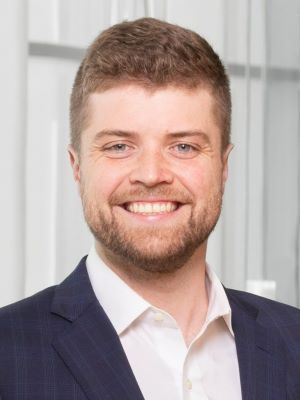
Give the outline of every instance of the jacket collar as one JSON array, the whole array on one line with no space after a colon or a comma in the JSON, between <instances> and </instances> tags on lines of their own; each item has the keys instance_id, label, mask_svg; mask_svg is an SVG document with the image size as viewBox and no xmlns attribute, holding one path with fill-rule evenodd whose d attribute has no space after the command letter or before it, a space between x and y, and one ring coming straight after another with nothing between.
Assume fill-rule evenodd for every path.
<instances>
[{"instance_id":1,"label":"jacket collar","mask_svg":"<svg viewBox=\"0 0 300 400\"><path fill-rule=\"evenodd\" d=\"M225 289L228 297L232 311L232 323L235 336L238 359L239 364L242 395L242 400L257 400L269 398L273 400L282 400L286 399L286 370L285 355L282 340L269 317L263 310L263 305L266 300L247 293L229 289Z\"/></svg>"},{"instance_id":2,"label":"jacket collar","mask_svg":"<svg viewBox=\"0 0 300 400\"><path fill-rule=\"evenodd\" d=\"M88 399L93 400L104 398L108 400L144 400L129 364L117 334L96 298L92 289L87 273L84 257L75 270L56 290L52 305L51 312L66 320L65 328L54 338L53 345L56 351L63 360L76 380L81 386Z\"/></svg>"},{"instance_id":3,"label":"jacket collar","mask_svg":"<svg viewBox=\"0 0 300 400\"><path fill-rule=\"evenodd\" d=\"M53 346L63 360L90 400L102 398L109 400L144 400L116 332L96 298L90 283L84 257L75 270L56 290L51 309L52 313L65 320L64 328L54 339ZM253 301L254 297L246 293L225 289L232 311L232 325L235 336L240 373L243 400L258 400L268 398L275 400L282 400L286 398L286 378L285 351L278 333L269 317L262 309L263 299Z\"/></svg>"}]
</instances>

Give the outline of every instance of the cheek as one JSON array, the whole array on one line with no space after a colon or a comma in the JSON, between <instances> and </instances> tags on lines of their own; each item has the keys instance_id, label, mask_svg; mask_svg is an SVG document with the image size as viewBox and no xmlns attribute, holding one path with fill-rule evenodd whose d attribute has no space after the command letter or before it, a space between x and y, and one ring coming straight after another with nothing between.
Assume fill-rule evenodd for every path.
<instances>
[{"instance_id":1,"label":"cheek","mask_svg":"<svg viewBox=\"0 0 300 400\"><path fill-rule=\"evenodd\" d=\"M120 174L120 169L116 170L108 167L99 169L95 170L89 177L86 187L90 195L96 203L101 203L102 206L109 201L109 199L124 181L126 177Z\"/></svg>"},{"instance_id":2,"label":"cheek","mask_svg":"<svg viewBox=\"0 0 300 400\"><path fill-rule=\"evenodd\" d=\"M189 166L182 168L177 172L177 176L181 183L185 186L192 192L196 193L200 190L209 190L210 187L219 181L219 174L216 174L216 170L215 170L209 165L205 165L205 163L201 163L195 167Z\"/></svg>"}]
</instances>

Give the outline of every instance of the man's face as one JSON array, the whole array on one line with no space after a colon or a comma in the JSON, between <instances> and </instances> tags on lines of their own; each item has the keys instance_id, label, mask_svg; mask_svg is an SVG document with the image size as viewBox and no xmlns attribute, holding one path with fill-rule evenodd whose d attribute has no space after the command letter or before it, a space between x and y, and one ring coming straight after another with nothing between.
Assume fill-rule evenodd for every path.
<instances>
[{"instance_id":1,"label":"man's face","mask_svg":"<svg viewBox=\"0 0 300 400\"><path fill-rule=\"evenodd\" d=\"M227 160L230 148L223 153L221 147L221 134L213 113L213 99L209 91L203 88L191 90L168 87L151 91L137 85L125 85L90 95L89 107L89 125L82 134L80 156L70 147L70 155L75 179L79 182L85 217L88 224L97 241L98 248L110 259L114 258L120 262L143 270L162 273L174 271L184 265L193 254L206 246L206 240L216 223L220 213L223 190L227 174Z\"/></svg>"}]
</instances>

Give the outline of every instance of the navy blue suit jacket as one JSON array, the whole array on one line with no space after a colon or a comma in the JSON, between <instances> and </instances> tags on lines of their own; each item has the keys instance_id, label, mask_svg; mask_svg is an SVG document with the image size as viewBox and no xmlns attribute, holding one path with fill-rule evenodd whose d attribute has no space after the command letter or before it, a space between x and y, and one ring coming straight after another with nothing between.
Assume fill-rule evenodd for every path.
<instances>
[{"instance_id":1,"label":"navy blue suit jacket","mask_svg":"<svg viewBox=\"0 0 300 400\"><path fill-rule=\"evenodd\" d=\"M115 330L95 297L86 270L84 258L75 270L62 284L47 289L29 298L0 309L0 400L97 400L143 400L142 395ZM292 307L243 292L226 289L233 314L233 329L235 334L239 365L243 400L300 400L300 310Z\"/></svg>"}]
</instances>

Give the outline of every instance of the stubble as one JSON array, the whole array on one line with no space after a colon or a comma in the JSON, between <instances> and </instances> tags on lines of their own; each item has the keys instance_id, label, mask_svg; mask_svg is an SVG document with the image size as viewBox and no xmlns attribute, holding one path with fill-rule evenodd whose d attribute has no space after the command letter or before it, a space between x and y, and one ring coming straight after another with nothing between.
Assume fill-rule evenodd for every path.
<instances>
[{"instance_id":1,"label":"stubble","mask_svg":"<svg viewBox=\"0 0 300 400\"><path fill-rule=\"evenodd\" d=\"M110 199L110 212L104 210L100 205L88 198L83 186L81 190L81 194L85 219L94 237L104 251L117 260L120 267L128 271L133 270L154 274L166 274L174 272L184 266L200 246L205 242L217 223L221 211L222 199L221 189L216 189L199 209L194 206L192 197L187 193L178 191L170 193L169 189L161 187L150 193L149 190L141 189L128 193L114 194ZM175 198L190 207L189 215L180 222L172 224L163 224L155 223L134 228L115 215L114 208L120 203L120 199L146 198L153 195L166 198Z\"/></svg>"}]
</instances>

